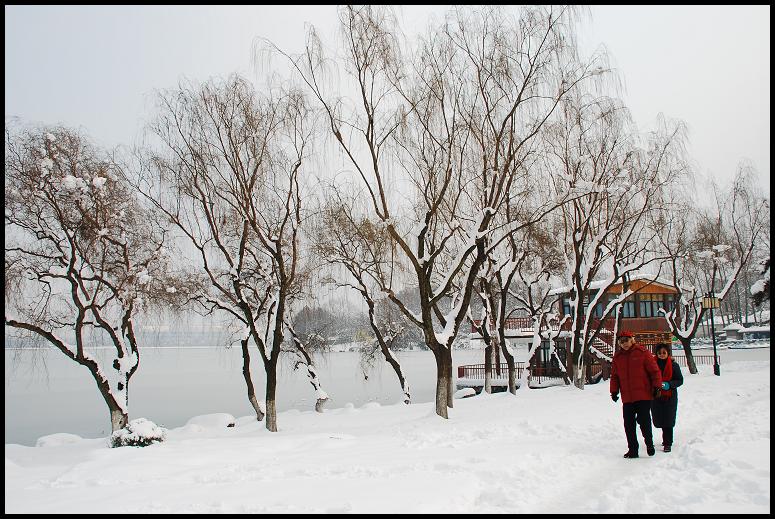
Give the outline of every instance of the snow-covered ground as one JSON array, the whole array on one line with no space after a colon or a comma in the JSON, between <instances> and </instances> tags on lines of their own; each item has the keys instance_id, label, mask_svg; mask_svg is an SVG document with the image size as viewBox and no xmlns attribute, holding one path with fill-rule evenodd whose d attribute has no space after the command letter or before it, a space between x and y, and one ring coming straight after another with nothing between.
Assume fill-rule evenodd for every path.
<instances>
[{"instance_id":1,"label":"snow-covered ground","mask_svg":"<svg viewBox=\"0 0 775 519\"><path fill-rule=\"evenodd\" d=\"M280 432L270 433L248 416L236 418L236 427L225 427L234 418L226 413L191 418L189 424L169 431L167 442L144 448L107 448L107 439L84 439L65 433L40 438L37 447L5 444L5 513L257 512L262 513L324 512L373 513L433 512L486 513L770 513L770 360L724 361L720 378L713 375L711 366L701 366L699 375L686 375L680 398L674 452L647 457L641 445L641 459L622 459L626 444L621 422L621 404L610 401L607 384L590 385L583 391L565 387L518 391L517 397L503 393L456 400L448 421L435 416L432 403L350 406L321 413L292 410L279 413Z\"/></svg>"}]
</instances>

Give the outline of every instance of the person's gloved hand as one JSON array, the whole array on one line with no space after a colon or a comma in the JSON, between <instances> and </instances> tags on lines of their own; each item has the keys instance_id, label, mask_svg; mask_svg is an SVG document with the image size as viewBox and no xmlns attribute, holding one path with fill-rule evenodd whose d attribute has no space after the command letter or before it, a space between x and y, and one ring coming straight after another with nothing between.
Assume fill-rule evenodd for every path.
<instances>
[{"instance_id":1,"label":"person's gloved hand","mask_svg":"<svg viewBox=\"0 0 775 519\"><path fill-rule=\"evenodd\" d=\"M666 390L665 391L670 389L669 383L667 382L663 382L661 388L662 390Z\"/></svg>"},{"instance_id":2,"label":"person's gloved hand","mask_svg":"<svg viewBox=\"0 0 775 519\"><path fill-rule=\"evenodd\" d=\"M619 397L618 393L611 393L611 399L615 402L617 402L619 398Z\"/></svg>"},{"instance_id":3,"label":"person's gloved hand","mask_svg":"<svg viewBox=\"0 0 775 519\"><path fill-rule=\"evenodd\" d=\"M659 388L654 388L653 393L653 397L655 398L659 398L661 395L661 389Z\"/></svg>"}]
</instances>

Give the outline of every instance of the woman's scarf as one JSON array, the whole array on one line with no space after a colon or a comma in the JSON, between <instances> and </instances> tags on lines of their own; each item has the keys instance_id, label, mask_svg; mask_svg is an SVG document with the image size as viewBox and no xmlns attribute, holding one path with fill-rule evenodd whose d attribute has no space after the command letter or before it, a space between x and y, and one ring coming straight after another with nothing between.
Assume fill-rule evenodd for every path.
<instances>
[{"instance_id":1,"label":"woman's scarf","mask_svg":"<svg viewBox=\"0 0 775 519\"><path fill-rule=\"evenodd\" d=\"M671 381L673 376L673 371L672 366L673 362L672 358L669 354L665 362L665 366L661 369L662 374L662 378L663 382ZM660 400L665 400L669 399L672 395L672 390L661 390ZM657 358L658 364L660 359Z\"/></svg>"}]
</instances>

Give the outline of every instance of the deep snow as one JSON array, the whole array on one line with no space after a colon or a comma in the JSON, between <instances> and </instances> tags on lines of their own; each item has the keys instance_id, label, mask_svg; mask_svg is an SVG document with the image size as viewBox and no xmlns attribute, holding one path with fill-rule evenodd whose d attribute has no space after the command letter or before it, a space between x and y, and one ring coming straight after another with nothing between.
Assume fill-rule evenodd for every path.
<instances>
[{"instance_id":1,"label":"deep snow","mask_svg":"<svg viewBox=\"0 0 775 519\"><path fill-rule=\"evenodd\" d=\"M701 366L699 375L686 375L681 389L674 452L645 456L631 461L621 458L627 446L621 423L621 404L610 401L607 384L588 385L584 391L563 387L519 391L516 396L503 393L456 400L448 421L435 416L432 403L350 406L321 413L291 410L279 414L280 432L272 434L248 415L236 419L236 428L225 427L234 417L225 413L194 417L187 425L169 430L166 442L143 448L107 448L107 438L87 439L64 433L40 438L38 447L5 444L5 513L257 512L262 513L318 512L605 513L770 513L770 361L725 361L719 378L713 375L711 366Z\"/></svg>"}]
</instances>

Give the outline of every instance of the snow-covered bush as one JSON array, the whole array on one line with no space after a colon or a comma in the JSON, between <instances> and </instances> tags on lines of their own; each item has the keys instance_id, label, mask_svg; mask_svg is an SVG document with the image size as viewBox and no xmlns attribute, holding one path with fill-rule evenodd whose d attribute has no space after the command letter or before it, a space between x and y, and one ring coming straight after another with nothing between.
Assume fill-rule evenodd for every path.
<instances>
[{"instance_id":1,"label":"snow-covered bush","mask_svg":"<svg viewBox=\"0 0 775 519\"><path fill-rule=\"evenodd\" d=\"M167 430L144 418L139 418L129 422L126 427L116 431L110 436L110 444L111 448L123 446L134 446L143 447L166 440Z\"/></svg>"}]
</instances>

